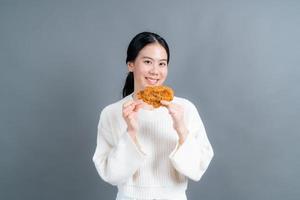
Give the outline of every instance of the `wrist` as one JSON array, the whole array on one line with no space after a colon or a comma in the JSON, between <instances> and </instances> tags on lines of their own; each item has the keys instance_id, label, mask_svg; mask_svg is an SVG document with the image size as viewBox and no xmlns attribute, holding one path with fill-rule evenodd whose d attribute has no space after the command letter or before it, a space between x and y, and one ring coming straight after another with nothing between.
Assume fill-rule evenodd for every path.
<instances>
[{"instance_id":1,"label":"wrist","mask_svg":"<svg viewBox=\"0 0 300 200\"><path fill-rule=\"evenodd\" d=\"M134 134L137 132L137 129L133 127L129 126L127 128L127 132Z\"/></svg>"},{"instance_id":2,"label":"wrist","mask_svg":"<svg viewBox=\"0 0 300 200\"><path fill-rule=\"evenodd\" d=\"M136 143L137 143L137 139L136 134L137 136L136 131L137 130L131 129L127 129L127 131L132 140Z\"/></svg>"},{"instance_id":3,"label":"wrist","mask_svg":"<svg viewBox=\"0 0 300 200\"><path fill-rule=\"evenodd\" d=\"M179 136L179 137L184 136L187 134L188 130L185 126L181 126L175 129Z\"/></svg>"},{"instance_id":4,"label":"wrist","mask_svg":"<svg viewBox=\"0 0 300 200\"><path fill-rule=\"evenodd\" d=\"M179 143L180 144L182 144L185 140L188 134L188 129L185 127L181 128L176 130L179 138L178 137Z\"/></svg>"}]
</instances>

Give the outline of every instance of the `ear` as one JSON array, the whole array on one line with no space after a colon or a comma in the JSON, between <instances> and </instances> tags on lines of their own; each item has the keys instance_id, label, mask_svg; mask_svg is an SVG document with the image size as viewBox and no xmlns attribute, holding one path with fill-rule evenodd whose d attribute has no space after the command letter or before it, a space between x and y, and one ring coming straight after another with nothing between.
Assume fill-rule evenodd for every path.
<instances>
[{"instance_id":1,"label":"ear","mask_svg":"<svg viewBox=\"0 0 300 200\"><path fill-rule=\"evenodd\" d=\"M134 63L132 62L128 62L127 67L128 65L128 70L131 72L133 72L134 67Z\"/></svg>"}]
</instances>

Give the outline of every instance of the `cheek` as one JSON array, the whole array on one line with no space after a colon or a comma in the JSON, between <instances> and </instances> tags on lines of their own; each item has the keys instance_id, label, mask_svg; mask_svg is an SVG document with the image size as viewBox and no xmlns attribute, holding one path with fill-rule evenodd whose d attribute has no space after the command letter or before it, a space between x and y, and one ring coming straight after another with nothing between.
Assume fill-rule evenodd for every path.
<instances>
[{"instance_id":1,"label":"cheek","mask_svg":"<svg viewBox=\"0 0 300 200\"><path fill-rule=\"evenodd\" d=\"M162 72L162 75L166 78L168 74L168 69L164 69Z\"/></svg>"},{"instance_id":2,"label":"cheek","mask_svg":"<svg viewBox=\"0 0 300 200\"><path fill-rule=\"evenodd\" d=\"M137 69L139 70L136 70L134 74L136 77L136 78L141 79L143 79L146 75L147 74L145 70L141 69Z\"/></svg>"}]
</instances>

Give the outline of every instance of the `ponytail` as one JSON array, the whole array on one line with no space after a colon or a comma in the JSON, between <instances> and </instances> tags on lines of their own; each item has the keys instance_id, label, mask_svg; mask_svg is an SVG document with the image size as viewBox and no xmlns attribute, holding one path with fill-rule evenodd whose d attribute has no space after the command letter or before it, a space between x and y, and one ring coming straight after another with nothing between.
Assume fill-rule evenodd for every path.
<instances>
[{"instance_id":1,"label":"ponytail","mask_svg":"<svg viewBox=\"0 0 300 200\"><path fill-rule=\"evenodd\" d=\"M129 72L127 76L123 90L123 97L125 97L134 92L134 79L133 72Z\"/></svg>"}]
</instances>

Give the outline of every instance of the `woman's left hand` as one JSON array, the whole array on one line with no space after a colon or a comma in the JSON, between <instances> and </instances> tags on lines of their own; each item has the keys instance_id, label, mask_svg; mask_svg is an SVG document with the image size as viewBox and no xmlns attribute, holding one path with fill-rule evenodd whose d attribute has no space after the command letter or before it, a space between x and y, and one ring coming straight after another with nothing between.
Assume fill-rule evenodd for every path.
<instances>
[{"instance_id":1,"label":"woman's left hand","mask_svg":"<svg viewBox=\"0 0 300 200\"><path fill-rule=\"evenodd\" d=\"M182 106L181 105L170 102L169 101L161 100L161 104L167 108L173 120L173 126L177 133L178 134L180 143L183 143L188 133L188 131L184 122L184 110Z\"/></svg>"}]
</instances>

